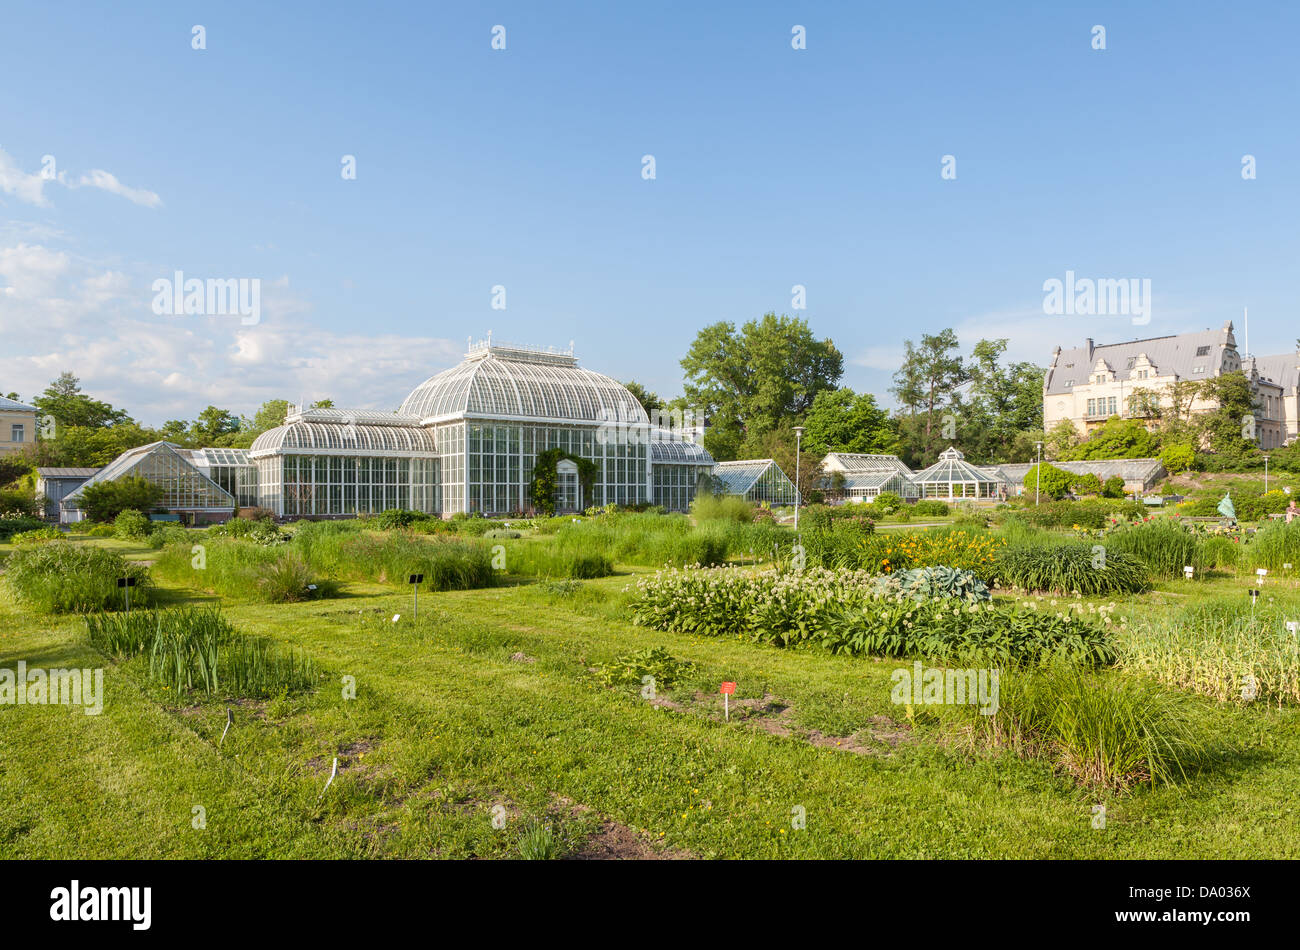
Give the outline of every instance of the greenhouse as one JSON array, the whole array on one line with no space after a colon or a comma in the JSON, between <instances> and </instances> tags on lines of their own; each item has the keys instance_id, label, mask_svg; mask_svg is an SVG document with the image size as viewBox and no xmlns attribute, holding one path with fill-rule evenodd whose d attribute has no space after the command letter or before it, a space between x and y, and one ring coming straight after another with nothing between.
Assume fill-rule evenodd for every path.
<instances>
[{"instance_id":1,"label":"greenhouse","mask_svg":"<svg viewBox=\"0 0 1300 950\"><path fill-rule=\"evenodd\" d=\"M282 518L341 518L401 508L439 515L521 515L535 513L534 493L548 490L556 513L580 512L592 506L656 504L683 512L715 473L729 489L755 501L787 505L795 500L794 486L771 460L716 464L704 447L676 432L654 425L636 397L616 379L579 367L572 351L492 343L490 339L470 346L462 362L418 385L394 411L291 407L283 424L259 434L249 449L212 448L184 449L164 442L128 451L91 481L137 473L165 485L164 507L225 517L240 507L262 506ZM552 468L546 480L536 471L539 459Z\"/></svg>"},{"instance_id":2,"label":"greenhouse","mask_svg":"<svg viewBox=\"0 0 1300 950\"><path fill-rule=\"evenodd\" d=\"M543 453L556 470L555 508L558 513L576 512L593 505L658 503L684 512L714 461L702 447L653 428L644 409L627 388L610 377L579 367L573 352L494 343L490 340L471 345L462 363L432 377L412 390L395 413L332 409L292 410L284 425L260 435L247 454L256 471L260 504L285 517L340 517L400 507L446 516L456 513L501 515L533 512L532 485L536 461ZM584 484L578 459L593 463L592 475Z\"/></svg>"},{"instance_id":3,"label":"greenhouse","mask_svg":"<svg viewBox=\"0 0 1300 950\"><path fill-rule=\"evenodd\" d=\"M238 505L235 496L202 472L188 459L190 451L164 441L159 441L128 450L62 499L60 506L60 521L73 522L84 520L86 516L81 504L84 491L93 485L128 477L142 477L163 489L158 505L173 513L184 514L195 522L223 520L233 514Z\"/></svg>"},{"instance_id":4,"label":"greenhouse","mask_svg":"<svg viewBox=\"0 0 1300 950\"><path fill-rule=\"evenodd\" d=\"M795 485L772 459L758 460L741 460L718 463L712 473L715 493L740 496L750 501L772 505L789 505L795 503L798 495Z\"/></svg>"},{"instance_id":5,"label":"greenhouse","mask_svg":"<svg viewBox=\"0 0 1300 950\"><path fill-rule=\"evenodd\" d=\"M870 501L883 492L891 492L904 499L913 500L919 497L920 491L909 469L897 456L848 453L829 453L823 462L822 474L817 486L823 491L850 501Z\"/></svg>"},{"instance_id":6,"label":"greenhouse","mask_svg":"<svg viewBox=\"0 0 1300 950\"><path fill-rule=\"evenodd\" d=\"M939 454L938 462L911 477L920 488L922 498L951 500L958 499L996 499L1004 495L1008 486L1008 478L996 469L982 468L966 462L963 452L951 446Z\"/></svg>"},{"instance_id":7,"label":"greenhouse","mask_svg":"<svg viewBox=\"0 0 1300 950\"><path fill-rule=\"evenodd\" d=\"M713 458L702 446L691 442L668 439L656 439L650 443L650 456L652 476L652 497L655 503L673 511L688 511L691 502L702 486L708 486L710 477L715 465Z\"/></svg>"}]
</instances>

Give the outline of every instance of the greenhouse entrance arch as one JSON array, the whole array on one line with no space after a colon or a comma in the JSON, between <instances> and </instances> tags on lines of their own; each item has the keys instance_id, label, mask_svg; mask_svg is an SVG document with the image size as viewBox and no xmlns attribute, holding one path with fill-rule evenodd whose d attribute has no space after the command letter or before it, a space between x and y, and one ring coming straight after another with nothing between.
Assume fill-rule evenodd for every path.
<instances>
[{"instance_id":1,"label":"greenhouse entrance arch","mask_svg":"<svg viewBox=\"0 0 1300 950\"><path fill-rule=\"evenodd\" d=\"M579 511L580 486L578 466L570 459L562 459L557 463L556 496L556 514L574 513Z\"/></svg>"}]
</instances>

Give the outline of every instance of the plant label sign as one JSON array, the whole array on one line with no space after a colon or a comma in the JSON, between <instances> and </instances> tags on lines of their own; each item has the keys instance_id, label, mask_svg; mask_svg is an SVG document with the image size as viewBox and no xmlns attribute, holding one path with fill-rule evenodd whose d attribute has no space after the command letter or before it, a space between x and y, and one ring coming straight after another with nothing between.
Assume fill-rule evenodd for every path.
<instances>
[{"instance_id":1,"label":"plant label sign","mask_svg":"<svg viewBox=\"0 0 1300 950\"><path fill-rule=\"evenodd\" d=\"M736 683L732 681L723 681L720 690L724 697L724 721L729 722L729 696L735 693L736 687Z\"/></svg>"},{"instance_id":2,"label":"plant label sign","mask_svg":"<svg viewBox=\"0 0 1300 950\"><path fill-rule=\"evenodd\" d=\"M412 585L413 593L413 619L418 621L418 592L419 586L424 580L424 573L411 573L408 578L408 583Z\"/></svg>"},{"instance_id":3,"label":"plant label sign","mask_svg":"<svg viewBox=\"0 0 1300 950\"><path fill-rule=\"evenodd\" d=\"M137 578L133 577L121 577L117 579L117 584L118 588L136 587Z\"/></svg>"},{"instance_id":4,"label":"plant label sign","mask_svg":"<svg viewBox=\"0 0 1300 950\"><path fill-rule=\"evenodd\" d=\"M1184 572L1185 578L1189 580L1193 577L1194 573L1194 566L1184 566Z\"/></svg>"}]
</instances>

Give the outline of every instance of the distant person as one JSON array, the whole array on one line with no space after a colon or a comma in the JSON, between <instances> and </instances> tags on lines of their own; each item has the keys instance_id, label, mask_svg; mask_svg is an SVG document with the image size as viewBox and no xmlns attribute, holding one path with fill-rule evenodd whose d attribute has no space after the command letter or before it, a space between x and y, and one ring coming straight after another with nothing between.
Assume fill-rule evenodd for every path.
<instances>
[{"instance_id":1,"label":"distant person","mask_svg":"<svg viewBox=\"0 0 1300 950\"><path fill-rule=\"evenodd\" d=\"M1287 524L1290 524L1295 517L1300 513L1300 507L1297 507L1297 503L1295 499L1291 499L1285 512L1285 520Z\"/></svg>"}]
</instances>

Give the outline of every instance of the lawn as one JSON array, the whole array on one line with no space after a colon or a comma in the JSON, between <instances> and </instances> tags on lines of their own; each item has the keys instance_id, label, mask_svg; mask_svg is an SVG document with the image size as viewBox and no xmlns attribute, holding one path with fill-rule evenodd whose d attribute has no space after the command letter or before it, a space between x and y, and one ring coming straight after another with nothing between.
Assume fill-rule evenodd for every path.
<instances>
[{"instance_id":1,"label":"lawn","mask_svg":"<svg viewBox=\"0 0 1300 950\"><path fill-rule=\"evenodd\" d=\"M1300 857L1300 716L1295 707L1219 703L1198 697L1214 720L1215 757L1208 768L1176 786L1117 794L1088 791L1038 761L969 750L942 722L907 715L890 701L890 672L902 663L647 630L625 621L624 590L643 569L622 567L616 576L576 583L514 583L487 589L421 594L418 621L409 596L377 584L347 583L336 599L295 604L226 604L225 614L240 629L306 652L321 670L319 687L309 693L233 703L172 694L90 648L81 618L35 619L7 601L0 608L0 667L105 666L105 710L97 717L55 706L0 706L0 852L9 857L520 857L522 835L542 823L551 831L542 853L715 858L810 857L1208 858ZM606 687L596 673L617 656L656 646L695 668L650 700L635 687ZM1155 592L1121 600L1119 610L1162 611L1217 590L1245 593L1244 580L1220 579L1159 584ZM1271 582L1266 594L1300 604L1296 581ZM730 722L724 722L718 684L735 680ZM210 601L190 591L162 586L167 602ZM1106 805L1105 829L1092 827L1097 804ZM235 720L223 742L228 708Z\"/></svg>"}]
</instances>

